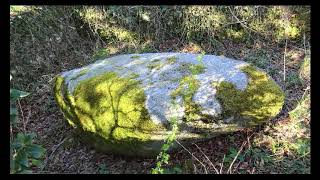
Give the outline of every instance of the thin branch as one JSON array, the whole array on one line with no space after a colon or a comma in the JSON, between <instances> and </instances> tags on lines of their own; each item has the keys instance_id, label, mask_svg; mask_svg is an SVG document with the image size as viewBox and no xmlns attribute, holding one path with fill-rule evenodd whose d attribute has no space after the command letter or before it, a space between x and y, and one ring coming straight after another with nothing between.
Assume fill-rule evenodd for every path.
<instances>
[{"instance_id":1,"label":"thin branch","mask_svg":"<svg viewBox=\"0 0 320 180\"><path fill-rule=\"evenodd\" d=\"M227 173L231 173L231 170L234 163L241 152L244 146L245 144L246 146L247 141L243 142L238 152L234 158L227 171Z\"/></svg>"},{"instance_id":2,"label":"thin branch","mask_svg":"<svg viewBox=\"0 0 320 180\"><path fill-rule=\"evenodd\" d=\"M244 21L239 20L239 19L233 12L229 6L228 8L229 10L232 15L238 22L238 24L239 22L242 27L243 25L243 27L248 29L254 32L259 33L259 32L249 27L243 23Z\"/></svg>"},{"instance_id":3,"label":"thin branch","mask_svg":"<svg viewBox=\"0 0 320 180\"><path fill-rule=\"evenodd\" d=\"M223 158L220 168L220 174L222 174L223 164L225 159L225 155L224 154Z\"/></svg>"},{"instance_id":4,"label":"thin branch","mask_svg":"<svg viewBox=\"0 0 320 180\"><path fill-rule=\"evenodd\" d=\"M284 60L283 65L283 76L284 74L283 79L284 83L285 83L286 77L286 58L287 44L287 37L285 40L285 48L283 62Z\"/></svg>"},{"instance_id":5,"label":"thin branch","mask_svg":"<svg viewBox=\"0 0 320 180\"><path fill-rule=\"evenodd\" d=\"M205 165L196 157L186 148L177 140L175 140L182 148L183 146L183 150L184 148L194 159L195 157L195 161L196 160L204 167L206 175L207 173L208 175Z\"/></svg>"},{"instance_id":6,"label":"thin branch","mask_svg":"<svg viewBox=\"0 0 320 180\"><path fill-rule=\"evenodd\" d=\"M201 149L201 148L198 147L197 144L194 143L194 144L206 158L212 167L213 167L217 174L219 174L219 172L214 165L206 155Z\"/></svg>"},{"instance_id":7,"label":"thin branch","mask_svg":"<svg viewBox=\"0 0 320 180\"><path fill-rule=\"evenodd\" d=\"M44 164L41 169L42 172L45 167L46 167L48 160L50 160L55 151L64 143L67 138L64 138L60 143L54 146L52 147L54 147L52 151L46 160Z\"/></svg>"},{"instance_id":8,"label":"thin branch","mask_svg":"<svg viewBox=\"0 0 320 180\"><path fill-rule=\"evenodd\" d=\"M304 47L305 57L307 54L306 48L306 44L305 41L306 43L305 31L303 37L304 42L303 43Z\"/></svg>"},{"instance_id":9,"label":"thin branch","mask_svg":"<svg viewBox=\"0 0 320 180\"><path fill-rule=\"evenodd\" d=\"M248 148L250 151L251 147L250 140L251 136L255 133L251 134L249 137L247 134L247 140ZM235 169L237 169L241 163L240 161L236 166ZM243 156L245 157L245 155L249 152L247 151L246 151ZM233 172L235 171L234 169Z\"/></svg>"}]
</instances>

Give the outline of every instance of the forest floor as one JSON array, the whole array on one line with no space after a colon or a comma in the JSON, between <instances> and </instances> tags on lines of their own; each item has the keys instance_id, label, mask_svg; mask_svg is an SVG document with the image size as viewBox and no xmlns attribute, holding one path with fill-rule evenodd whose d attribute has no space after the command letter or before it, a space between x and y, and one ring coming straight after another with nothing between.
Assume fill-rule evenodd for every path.
<instances>
[{"instance_id":1,"label":"forest floor","mask_svg":"<svg viewBox=\"0 0 320 180\"><path fill-rule=\"evenodd\" d=\"M253 44L239 43L224 41L219 48L204 44L199 44L192 42L181 42L178 38L159 43L153 43L149 52L184 52L199 53L203 51L209 54L221 55L250 62L267 71L283 89L286 95L285 104L280 114L270 122L254 129L247 129L231 134L219 136L207 141L197 143L187 147L188 151L184 149L170 154L169 164L165 167L172 173L220 173L245 174L268 173L310 173L310 106L309 85L303 84L299 78L299 70L304 59L310 52L302 45L289 43L285 46L280 46L257 39ZM18 131L29 132L35 132L37 136L36 143L40 144L47 149L43 164L40 168L33 170L37 173L62 173L83 174L92 173L96 174L151 173L151 169L155 167L156 159L129 158L107 154L102 154L78 140L76 131L70 127L55 102L52 89L54 77L62 71L68 70L92 63L88 61L80 63L69 59L61 60L60 68L39 72L32 69L37 80L26 82L34 89L29 96L19 101L20 112ZM110 56L137 51L141 47L137 47L133 50L122 43L111 43L104 46L108 51ZM286 78L285 82L283 71L286 67ZM286 58L286 64L284 65L284 54ZM86 54L90 56L88 52L78 52ZM77 57L70 55L70 59ZM16 42L12 40L10 45ZM67 52L62 55L67 56ZM16 77L22 79L25 77Z\"/></svg>"}]
</instances>

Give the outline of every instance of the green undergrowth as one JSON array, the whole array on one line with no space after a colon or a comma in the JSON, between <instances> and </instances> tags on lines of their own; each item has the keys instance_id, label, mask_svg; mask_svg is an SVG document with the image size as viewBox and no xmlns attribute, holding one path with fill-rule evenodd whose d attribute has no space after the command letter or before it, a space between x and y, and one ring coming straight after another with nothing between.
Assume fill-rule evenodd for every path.
<instances>
[{"instance_id":1,"label":"green undergrowth","mask_svg":"<svg viewBox=\"0 0 320 180\"><path fill-rule=\"evenodd\" d=\"M266 133L262 133L254 139L254 146L267 150L265 154L261 159L267 157L272 160L264 163L263 166L257 166L259 171L267 173L272 172L276 172L292 174L293 173L310 174L310 154L311 150L310 147L311 143L310 132L310 93L303 98L293 110L289 112L289 118L272 125Z\"/></svg>"},{"instance_id":2,"label":"green undergrowth","mask_svg":"<svg viewBox=\"0 0 320 180\"><path fill-rule=\"evenodd\" d=\"M109 53L108 49L104 48L99 50L98 49L95 53L94 51L93 58L94 59L96 60L97 59L102 59L108 57Z\"/></svg>"},{"instance_id":3,"label":"green undergrowth","mask_svg":"<svg viewBox=\"0 0 320 180\"><path fill-rule=\"evenodd\" d=\"M153 174L161 174L168 173L168 171L164 171L166 170L162 167L164 163L165 164L168 164L170 156L167 152L172 147L174 142L176 139L176 134L178 133L179 129L177 119L178 121L177 117L174 117L169 120L171 127L172 131L171 132L166 138L164 143L161 148L161 152L158 154L157 159L156 167L151 169L153 170L150 172Z\"/></svg>"}]
</instances>

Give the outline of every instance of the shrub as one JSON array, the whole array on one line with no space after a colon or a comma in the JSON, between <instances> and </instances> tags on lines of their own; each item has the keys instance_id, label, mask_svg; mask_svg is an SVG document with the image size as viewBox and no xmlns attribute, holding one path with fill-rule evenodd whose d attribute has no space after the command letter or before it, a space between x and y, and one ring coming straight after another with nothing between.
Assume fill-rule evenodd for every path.
<instances>
[{"instance_id":1,"label":"shrub","mask_svg":"<svg viewBox=\"0 0 320 180\"><path fill-rule=\"evenodd\" d=\"M33 143L33 139L36 137L35 133L18 133L14 138L10 138L10 174L17 174L32 173L31 167L36 165L36 167L41 165L41 159L45 153L45 149L39 145ZM15 103L18 98L23 98L30 94L26 92L14 89L10 89L10 122L11 128L16 127L16 121L18 113ZM13 135L11 132L11 137ZM11 75L10 78L11 80Z\"/></svg>"}]
</instances>

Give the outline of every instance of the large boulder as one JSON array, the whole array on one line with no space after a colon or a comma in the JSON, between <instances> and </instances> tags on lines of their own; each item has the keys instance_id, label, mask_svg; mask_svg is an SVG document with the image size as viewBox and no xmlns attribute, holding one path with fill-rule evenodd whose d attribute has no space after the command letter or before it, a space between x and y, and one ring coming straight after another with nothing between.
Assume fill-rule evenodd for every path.
<instances>
[{"instance_id":1,"label":"large boulder","mask_svg":"<svg viewBox=\"0 0 320 180\"><path fill-rule=\"evenodd\" d=\"M185 144L207 139L221 134L233 132L248 127L252 127L264 123L277 115L282 108L284 101L284 94L274 80L261 70L245 62L212 55L202 55L183 53L148 53L144 54L132 54L120 55L105 59L99 60L88 66L61 73L56 79L55 86L55 93L56 101L71 125L80 129L84 137L100 150L124 155L145 156L157 156L165 139L171 131L170 120L177 119L179 130L176 135L177 140ZM175 149L180 146L173 146L171 150Z\"/></svg>"}]
</instances>

